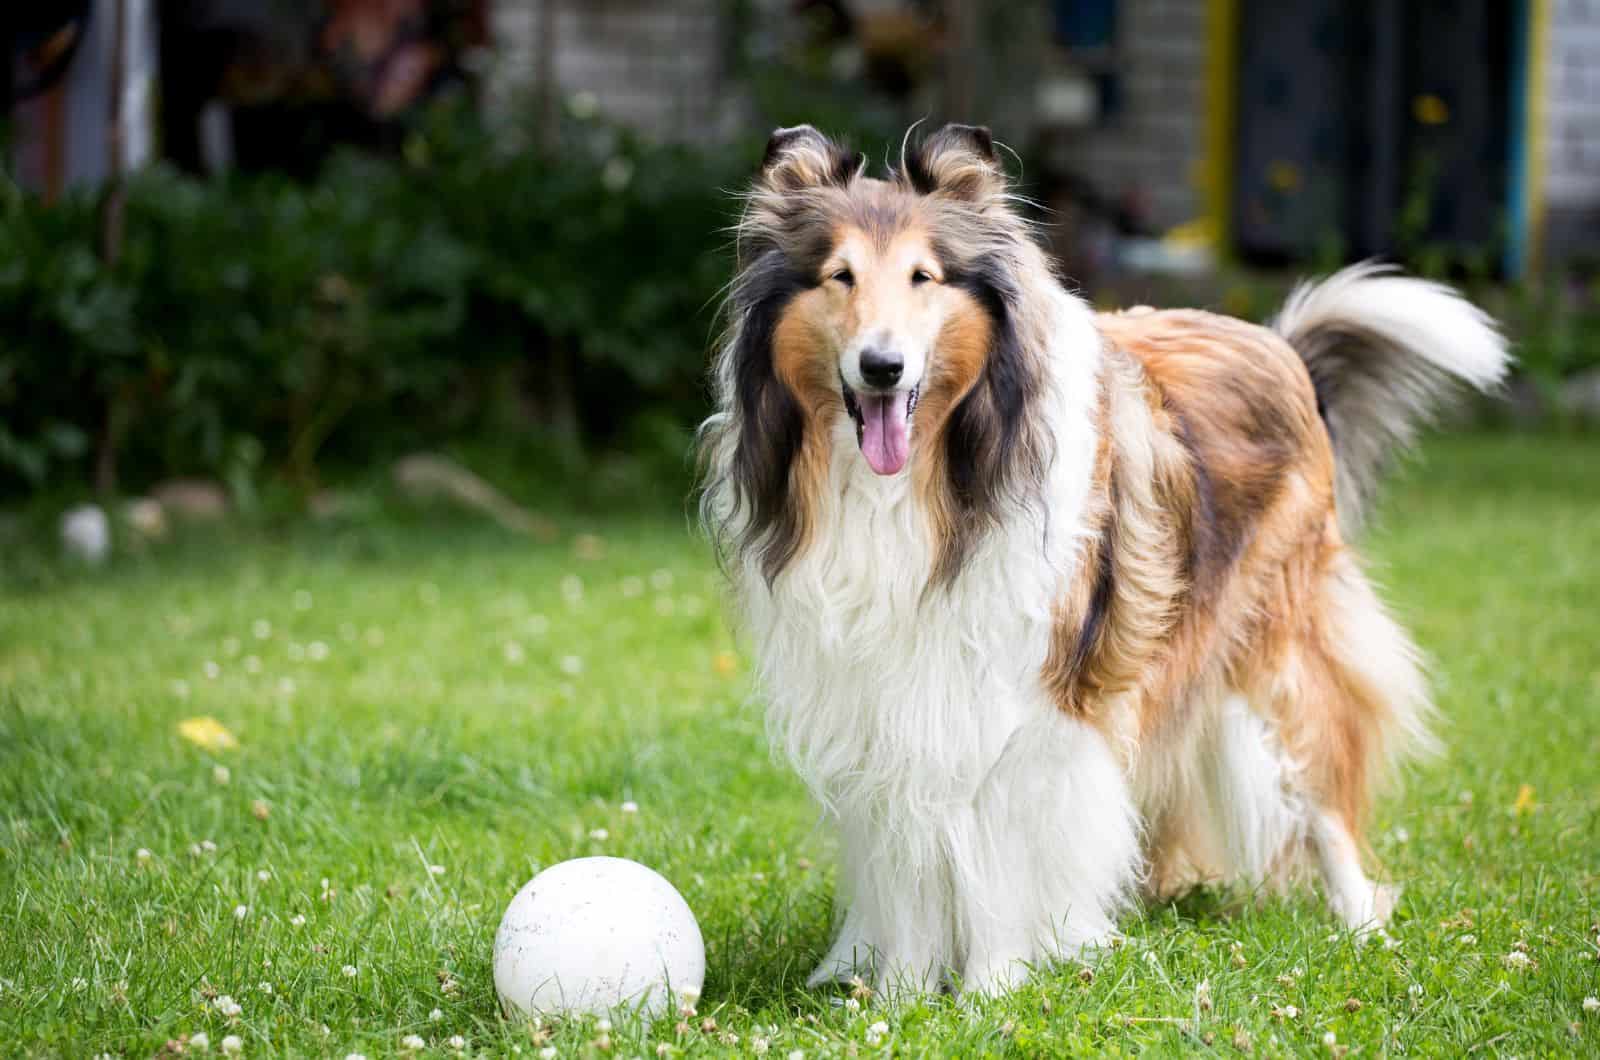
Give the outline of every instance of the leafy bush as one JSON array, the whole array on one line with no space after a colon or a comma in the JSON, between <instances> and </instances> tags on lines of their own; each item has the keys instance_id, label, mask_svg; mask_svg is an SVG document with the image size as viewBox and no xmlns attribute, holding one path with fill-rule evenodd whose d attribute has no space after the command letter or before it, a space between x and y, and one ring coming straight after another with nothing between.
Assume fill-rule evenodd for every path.
<instances>
[{"instance_id":1,"label":"leafy bush","mask_svg":"<svg viewBox=\"0 0 1600 1060\"><path fill-rule=\"evenodd\" d=\"M583 443L605 442L647 409L690 420L702 403L702 366L717 293L729 267L721 251L732 204L724 191L742 180L744 152L702 152L652 145L599 122L565 119L555 143L542 150L513 146L518 129L490 130L468 108L446 105L412 133L401 159L340 155L309 185L270 175L201 181L158 166L137 176L128 187L124 245L114 266L99 256L95 205L79 198L49 207L14 193L0 211L0 492L80 480L94 468L136 481L173 473L228 474L262 459L309 486L323 460L364 460L462 431L537 428Z\"/></svg>"}]
</instances>

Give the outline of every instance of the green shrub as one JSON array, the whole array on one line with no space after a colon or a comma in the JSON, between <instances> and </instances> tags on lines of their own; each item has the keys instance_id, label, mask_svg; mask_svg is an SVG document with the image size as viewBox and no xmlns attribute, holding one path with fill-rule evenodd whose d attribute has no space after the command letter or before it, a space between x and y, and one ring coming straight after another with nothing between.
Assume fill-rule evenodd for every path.
<instances>
[{"instance_id":1,"label":"green shrub","mask_svg":"<svg viewBox=\"0 0 1600 1060\"><path fill-rule=\"evenodd\" d=\"M173 473L236 474L244 464L264 463L308 487L325 460L362 461L466 431L551 430L579 444L603 444L648 410L688 421L700 411L705 350L728 261L722 252L732 204L725 191L743 179L744 152L699 152L647 143L600 122L568 120L547 150L511 146L518 129L489 130L464 106L443 106L413 132L400 159L341 154L309 185L270 174L201 181L159 166L139 174L128 186L124 244L115 266L99 256L95 204L78 198L50 206L13 194L0 214L0 493L82 481L98 462L131 483Z\"/></svg>"}]
</instances>

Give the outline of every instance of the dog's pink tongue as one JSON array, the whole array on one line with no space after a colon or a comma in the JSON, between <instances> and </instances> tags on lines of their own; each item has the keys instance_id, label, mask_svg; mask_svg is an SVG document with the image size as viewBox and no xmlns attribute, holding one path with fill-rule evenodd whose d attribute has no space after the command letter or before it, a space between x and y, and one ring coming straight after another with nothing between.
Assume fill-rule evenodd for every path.
<instances>
[{"instance_id":1,"label":"dog's pink tongue","mask_svg":"<svg viewBox=\"0 0 1600 1060\"><path fill-rule=\"evenodd\" d=\"M908 398L905 393L893 393L885 396L863 395L859 400L863 421L861 449L873 471L880 475L891 475L897 473L907 461L909 450L907 414Z\"/></svg>"}]
</instances>

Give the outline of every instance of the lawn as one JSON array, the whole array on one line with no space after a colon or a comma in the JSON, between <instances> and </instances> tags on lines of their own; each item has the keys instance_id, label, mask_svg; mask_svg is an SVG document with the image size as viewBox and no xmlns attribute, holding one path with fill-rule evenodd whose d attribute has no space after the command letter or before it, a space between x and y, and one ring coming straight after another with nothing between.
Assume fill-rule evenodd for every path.
<instances>
[{"instance_id":1,"label":"lawn","mask_svg":"<svg viewBox=\"0 0 1600 1060\"><path fill-rule=\"evenodd\" d=\"M1446 750L1377 808L1373 850L1406 891L1388 940L1363 945L1337 929L1315 899L1205 893L1125 919L1126 943L1083 964L1048 969L1012 996L976 1006L945 998L892 1007L802 987L827 938L834 878L832 845L796 779L770 759L738 643L724 620L714 564L679 510L624 517L561 515L562 539L538 546L450 515L389 510L345 523L197 530L96 573L23 569L13 554L0 599L0 1054L150 1056L184 1035L239 1036L245 1054L392 1055L417 1034L428 1051L537 1056L769 1050L769 1055L1174 1053L1536 1055L1600 1052L1600 1012L1584 1009L1600 980L1600 441L1505 437L1438 440L1393 488L1367 548L1396 608L1435 660ZM640 859L673 880L699 916L709 950L706 991L693 1018L527 1026L498 1015L490 972L491 939L505 902L542 865L599 852ZM237 748L207 752L179 735L183 719L210 715L237 737Z\"/></svg>"}]
</instances>

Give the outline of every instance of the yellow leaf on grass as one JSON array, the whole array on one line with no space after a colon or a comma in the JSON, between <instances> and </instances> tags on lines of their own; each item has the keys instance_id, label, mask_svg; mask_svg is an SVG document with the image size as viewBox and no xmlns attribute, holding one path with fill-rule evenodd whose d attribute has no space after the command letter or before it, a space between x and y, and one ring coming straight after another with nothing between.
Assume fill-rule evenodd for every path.
<instances>
[{"instance_id":1,"label":"yellow leaf on grass","mask_svg":"<svg viewBox=\"0 0 1600 1060\"><path fill-rule=\"evenodd\" d=\"M1513 808L1514 813L1520 816L1525 815L1533 810L1536 806L1534 788L1528 784L1521 784Z\"/></svg>"},{"instance_id":2,"label":"yellow leaf on grass","mask_svg":"<svg viewBox=\"0 0 1600 1060\"><path fill-rule=\"evenodd\" d=\"M182 720L178 726L179 734L186 740L206 750L216 751L232 749L238 746L238 739L215 718L210 716L199 716Z\"/></svg>"}]
</instances>

